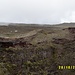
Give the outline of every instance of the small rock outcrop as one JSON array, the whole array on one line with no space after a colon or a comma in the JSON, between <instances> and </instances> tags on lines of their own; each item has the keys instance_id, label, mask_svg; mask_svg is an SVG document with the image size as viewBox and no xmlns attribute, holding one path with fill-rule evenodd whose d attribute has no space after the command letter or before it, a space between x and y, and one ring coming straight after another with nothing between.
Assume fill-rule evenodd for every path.
<instances>
[{"instance_id":1,"label":"small rock outcrop","mask_svg":"<svg viewBox=\"0 0 75 75\"><path fill-rule=\"evenodd\" d=\"M12 39L0 38L0 47L3 48L16 47L16 46L25 47L29 45L33 45L27 41L23 39L17 38L19 39Z\"/></svg>"}]
</instances>

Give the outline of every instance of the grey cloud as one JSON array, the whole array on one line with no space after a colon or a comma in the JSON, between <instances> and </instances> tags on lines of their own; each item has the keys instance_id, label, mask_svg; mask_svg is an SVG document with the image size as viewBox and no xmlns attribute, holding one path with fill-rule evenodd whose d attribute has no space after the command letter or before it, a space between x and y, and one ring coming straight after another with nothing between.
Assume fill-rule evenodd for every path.
<instances>
[{"instance_id":1,"label":"grey cloud","mask_svg":"<svg viewBox=\"0 0 75 75\"><path fill-rule=\"evenodd\" d=\"M75 14L75 7L74 9L75 5L75 0L0 0L0 22L16 22L31 23L48 23L52 24L64 22L74 22L75 20L75 16L74 18Z\"/></svg>"}]
</instances>

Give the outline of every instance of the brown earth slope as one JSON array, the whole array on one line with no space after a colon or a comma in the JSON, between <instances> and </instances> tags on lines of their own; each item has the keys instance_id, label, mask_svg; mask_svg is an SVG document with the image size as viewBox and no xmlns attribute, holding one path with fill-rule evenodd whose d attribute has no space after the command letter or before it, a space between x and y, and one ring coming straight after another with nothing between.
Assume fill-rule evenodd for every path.
<instances>
[{"instance_id":1,"label":"brown earth slope","mask_svg":"<svg viewBox=\"0 0 75 75\"><path fill-rule=\"evenodd\" d=\"M75 75L75 70L60 70L59 71L58 66L62 65L64 66L69 65L74 66L75 64L75 27L55 26L51 27L49 26L43 27L45 26L1 26L0 29L1 29L0 32L0 75Z\"/></svg>"}]
</instances>

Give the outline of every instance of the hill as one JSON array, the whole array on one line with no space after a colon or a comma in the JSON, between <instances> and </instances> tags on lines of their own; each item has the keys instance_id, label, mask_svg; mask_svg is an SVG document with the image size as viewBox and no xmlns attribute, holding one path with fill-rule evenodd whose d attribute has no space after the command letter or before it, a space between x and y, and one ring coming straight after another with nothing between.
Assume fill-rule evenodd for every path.
<instances>
[{"instance_id":1,"label":"hill","mask_svg":"<svg viewBox=\"0 0 75 75\"><path fill-rule=\"evenodd\" d=\"M75 62L75 30L75 24L62 24L60 25L55 25L51 26L47 25L40 25L42 26L36 25L18 25L12 25L4 26L0 26L0 75L73 75L75 74L75 70L73 69L69 70L65 69L65 70L58 69L59 66L74 66Z\"/></svg>"}]
</instances>

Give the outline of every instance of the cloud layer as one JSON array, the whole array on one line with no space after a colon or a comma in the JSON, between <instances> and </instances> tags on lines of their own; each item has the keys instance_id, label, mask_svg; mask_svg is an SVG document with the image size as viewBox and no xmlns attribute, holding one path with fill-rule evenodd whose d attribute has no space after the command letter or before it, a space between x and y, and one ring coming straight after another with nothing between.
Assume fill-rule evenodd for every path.
<instances>
[{"instance_id":1,"label":"cloud layer","mask_svg":"<svg viewBox=\"0 0 75 75\"><path fill-rule=\"evenodd\" d=\"M16 22L31 23L36 23L45 24L43 23L49 24L53 24L67 22L75 22L75 0L0 0L0 22Z\"/></svg>"}]
</instances>

